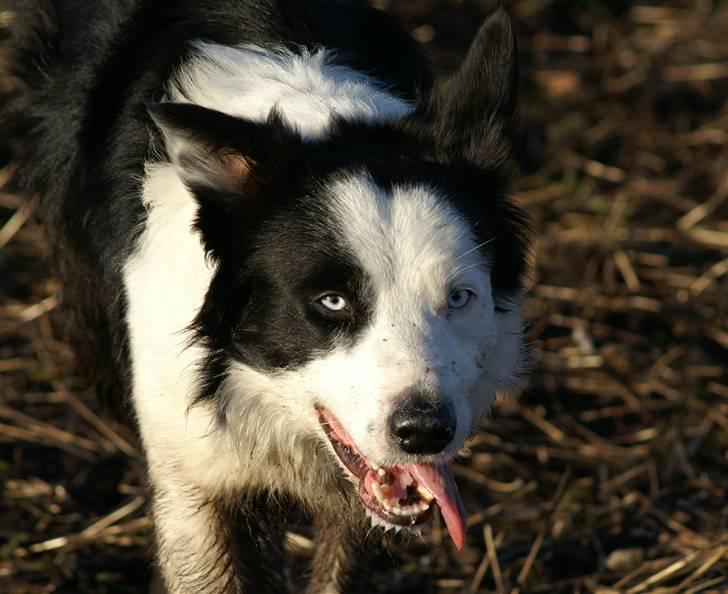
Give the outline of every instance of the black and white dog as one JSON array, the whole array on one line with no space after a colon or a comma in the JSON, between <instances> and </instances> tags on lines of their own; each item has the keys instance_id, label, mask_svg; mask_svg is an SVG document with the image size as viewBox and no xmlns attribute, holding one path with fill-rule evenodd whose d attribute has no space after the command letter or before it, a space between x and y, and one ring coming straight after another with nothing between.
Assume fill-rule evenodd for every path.
<instances>
[{"instance_id":1,"label":"black and white dog","mask_svg":"<svg viewBox=\"0 0 728 594\"><path fill-rule=\"evenodd\" d=\"M283 592L287 588L281 550L287 512L293 505L311 516L318 533L309 592L369 591L359 571L367 557L363 543L369 526L417 528L438 507L457 548L465 542L465 512L448 464L479 424L497 394L514 389L524 362L519 301L528 254L527 219L508 197L508 163L515 121L517 76L514 40L508 16L501 9L484 23L460 70L445 85L435 85L415 44L382 13L353 0L16 0L13 10L14 67L25 88L2 102L2 123L17 145L18 187L40 199L55 246L72 328L101 391L129 405L139 430L147 462L162 588L171 594Z\"/></svg>"}]
</instances>

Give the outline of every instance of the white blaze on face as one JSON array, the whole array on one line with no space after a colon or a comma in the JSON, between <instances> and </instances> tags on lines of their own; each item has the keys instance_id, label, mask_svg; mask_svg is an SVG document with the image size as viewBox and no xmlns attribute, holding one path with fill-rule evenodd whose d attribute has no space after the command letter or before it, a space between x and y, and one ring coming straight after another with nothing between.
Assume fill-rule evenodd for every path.
<instances>
[{"instance_id":1,"label":"white blaze on face","mask_svg":"<svg viewBox=\"0 0 728 594\"><path fill-rule=\"evenodd\" d=\"M404 454L387 438L387 418L404 391L417 386L426 386L445 401L451 402L457 414L457 433L446 453L454 454L472 429L473 420L492 399L487 386L478 387L488 354L495 342L494 310L488 268L469 223L433 189L422 186L396 186L389 193L362 175L342 180L331 189L335 228L341 229L342 241L362 266L370 282L374 300L372 318L353 348L331 357L327 372L338 376L336 392L325 391L322 401L337 417L366 456L381 465L401 462ZM448 297L451 291L458 288L470 289L475 295L464 309L448 309Z\"/></svg>"},{"instance_id":2,"label":"white blaze on face","mask_svg":"<svg viewBox=\"0 0 728 594\"><path fill-rule=\"evenodd\" d=\"M495 314L488 263L467 220L434 189L423 186L396 186L388 192L363 175L342 179L330 188L332 220L325 222L338 232L342 246L363 268L372 292L371 318L354 343L320 355L303 367L269 376L238 368L240 389L255 384L263 393L274 394L278 403L310 419L308 426L318 431L313 414L313 403L322 404L336 416L365 457L372 463L390 466L413 460L388 438L387 420L405 390L424 386L454 407L458 425L453 441L438 458L453 457L488 409L497 392L512 388L521 348L520 320L516 311L510 314ZM462 287L475 293L468 305L461 309L448 308L449 292Z\"/></svg>"}]
</instances>

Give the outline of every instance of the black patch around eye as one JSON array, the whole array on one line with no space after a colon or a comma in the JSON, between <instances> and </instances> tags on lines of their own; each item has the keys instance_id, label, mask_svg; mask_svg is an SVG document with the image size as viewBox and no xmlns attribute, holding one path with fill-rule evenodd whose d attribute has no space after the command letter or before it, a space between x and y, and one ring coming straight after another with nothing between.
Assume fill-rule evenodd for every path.
<instances>
[{"instance_id":1,"label":"black patch around eye","mask_svg":"<svg viewBox=\"0 0 728 594\"><path fill-rule=\"evenodd\" d=\"M372 298L369 292L365 276L363 272L355 262L353 258L344 253L340 253L335 256L330 255L318 262L314 268L310 270L296 289L301 295L301 299L308 301L308 311L321 323L343 325L341 329L345 331L363 324L368 317ZM341 295L347 305L340 311L329 310L320 301L327 295Z\"/></svg>"},{"instance_id":2,"label":"black patch around eye","mask_svg":"<svg viewBox=\"0 0 728 594\"><path fill-rule=\"evenodd\" d=\"M369 280L353 254L348 253L333 231L321 225L322 205L313 194L309 193L274 209L258 222L235 216L216 221L221 225L220 235L229 239L221 244L216 254L218 265L201 309L192 326L195 339L213 353L201 368L202 385L195 402L215 401L230 367L237 362L265 372L300 368L316 356L339 345L355 341L369 320L372 300ZM340 294L347 300L347 307L339 312L327 310L316 301L327 294Z\"/></svg>"}]
</instances>

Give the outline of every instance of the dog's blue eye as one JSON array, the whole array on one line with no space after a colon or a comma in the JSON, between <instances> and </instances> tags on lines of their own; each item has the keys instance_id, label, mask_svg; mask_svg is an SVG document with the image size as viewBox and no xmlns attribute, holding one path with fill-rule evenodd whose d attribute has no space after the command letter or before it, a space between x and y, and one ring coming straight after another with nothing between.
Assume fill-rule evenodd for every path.
<instances>
[{"instance_id":1,"label":"dog's blue eye","mask_svg":"<svg viewBox=\"0 0 728 594\"><path fill-rule=\"evenodd\" d=\"M343 296L338 294L328 294L321 298L319 301L324 308L331 311L336 312L344 310L347 306L347 302Z\"/></svg>"},{"instance_id":2,"label":"dog's blue eye","mask_svg":"<svg viewBox=\"0 0 728 594\"><path fill-rule=\"evenodd\" d=\"M471 290L462 288L456 288L451 291L448 297L448 307L452 309L462 309L469 303L474 294Z\"/></svg>"}]
</instances>

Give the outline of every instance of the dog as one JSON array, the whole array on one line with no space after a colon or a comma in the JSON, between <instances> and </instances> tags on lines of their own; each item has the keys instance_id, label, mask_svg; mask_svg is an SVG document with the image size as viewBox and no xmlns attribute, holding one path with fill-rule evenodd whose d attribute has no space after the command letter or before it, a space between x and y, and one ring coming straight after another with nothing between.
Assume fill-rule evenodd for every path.
<instances>
[{"instance_id":1,"label":"dog","mask_svg":"<svg viewBox=\"0 0 728 594\"><path fill-rule=\"evenodd\" d=\"M511 22L502 8L485 20L458 71L444 84L435 83L418 46L386 15L356 0L86 0L17 0L13 7L13 67L23 89L3 98L0 118L16 150L16 188L40 201L62 282L70 335L101 396L127 410L140 435L146 463L155 536L158 591L172 594L285 592L289 586L282 545L290 509L304 510L316 532L308 593L369 592L367 563L374 552L366 531L416 530L438 509L457 549L466 541L466 515L449 465L497 398L517 388L526 361L519 308L528 266L529 228L527 217L510 196L510 159L517 127L517 57Z\"/></svg>"}]
</instances>

